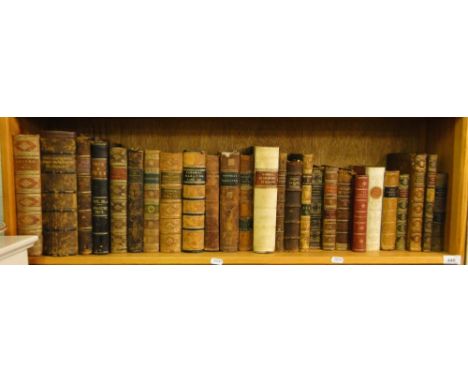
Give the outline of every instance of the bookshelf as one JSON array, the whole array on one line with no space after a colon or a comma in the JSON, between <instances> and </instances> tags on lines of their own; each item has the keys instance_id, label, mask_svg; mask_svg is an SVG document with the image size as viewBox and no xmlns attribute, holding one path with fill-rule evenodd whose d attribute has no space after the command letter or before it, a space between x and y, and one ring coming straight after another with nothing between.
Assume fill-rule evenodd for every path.
<instances>
[{"instance_id":1,"label":"bookshelf","mask_svg":"<svg viewBox=\"0 0 468 382\"><path fill-rule=\"evenodd\" d=\"M445 239L445 249L443 253L384 251L372 253L354 253L350 251L332 251L286 252L263 255L246 252L229 253L217 252L194 254L116 254L63 257L30 257L30 264L210 264L213 258L222 260L224 264L434 264L465 262L466 225L468 202L468 118L454 118L0 118L0 140L2 147L2 166L4 181L4 201L5 217L8 228L7 235L16 234L13 159L11 143L11 136L20 133L39 133L44 130L70 130L102 137L129 147L152 147L167 151L179 151L192 148L202 148L209 153L243 148L253 145L279 145L282 150L290 152L312 152L315 156L315 163L342 166L361 164L368 165L384 165L386 154L393 152L431 152L439 155L439 170L449 174L449 187Z\"/></svg>"}]
</instances>

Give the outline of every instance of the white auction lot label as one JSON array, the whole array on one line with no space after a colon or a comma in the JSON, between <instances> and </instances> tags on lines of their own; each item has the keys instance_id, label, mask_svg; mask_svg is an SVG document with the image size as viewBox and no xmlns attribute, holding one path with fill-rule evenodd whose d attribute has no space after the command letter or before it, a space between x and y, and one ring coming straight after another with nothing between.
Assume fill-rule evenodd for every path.
<instances>
[{"instance_id":1,"label":"white auction lot label","mask_svg":"<svg viewBox=\"0 0 468 382\"><path fill-rule=\"evenodd\" d=\"M331 257L331 262L334 264L343 264L344 262L344 258L340 256L335 256Z\"/></svg>"},{"instance_id":2,"label":"white auction lot label","mask_svg":"<svg viewBox=\"0 0 468 382\"><path fill-rule=\"evenodd\" d=\"M461 256L459 255L444 255L443 258L443 264L452 265L461 265Z\"/></svg>"},{"instance_id":3,"label":"white auction lot label","mask_svg":"<svg viewBox=\"0 0 468 382\"><path fill-rule=\"evenodd\" d=\"M213 258L215 257L211 258L210 263L213 265L223 265L223 259L221 258Z\"/></svg>"}]
</instances>

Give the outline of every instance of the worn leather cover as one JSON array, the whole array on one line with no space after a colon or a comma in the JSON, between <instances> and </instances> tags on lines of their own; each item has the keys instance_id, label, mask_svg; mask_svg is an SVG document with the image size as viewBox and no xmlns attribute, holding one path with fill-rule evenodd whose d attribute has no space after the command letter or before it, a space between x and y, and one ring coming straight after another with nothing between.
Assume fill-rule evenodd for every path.
<instances>
[{"instance_id":1,"label":"worn leather cover","mask_svg":"<svg viewBox=\"0 0 468 382\"><path fill-rule=\"evenodd\" d=\"M398 250L406 250L407 226L408 213L409 195L409 190L410 174L400 174L399 179L398 200L397 211L396 234L396 243L395 248Z\"/></svg>"},{"instance_id":2,"label":"worn leather cover","mask_svg":"<svg viewBox=\"0 0 468 382\"><path fill-rule=\"evenodd\" d=\"M437 170L438 156L435 154L431 154L427 156L427 168L426 185L425 198L424 215L423 238L423 251L427 252L431 251L432 245L432 232L434 209L435 193Z\"/></svg>"},{"instance_id":3,"label":"worn leather cover","mask_svg":"<svg viewBox=\"0 0 468 382\"><path fill-rule=\"evenodd\" d=\"M324 172L324 191L323 214L322 243L322 250L335 250L336 246L336 232L337 210L337 192L338 168L333 166L326 166Z\"/></svg>"},{"instance_id":4,"label":"worn leather cover","mask_svg":"<svg viewBox=\"0 0 468 382\"><path fill-rule=\"evenodd\" d=\"M239 213L240 183L240 154L237 152L222 152L220 159L220 247L221 251L229 251L231 252L238 251L239 245Z\"/></svg>"},{"instance_id":5,"label":"worn leather cover","mask_svg":"<svg viewBox=\"0 0 468 382\"><path fill-rule=\"evenodd\" d=\"M367 226L366 251L376 251L380 250L381 238L382 204L383 198L384 174L385 172L385 167L366 167L366 173L369 178L368 209L367 218Z\"/></svg>"},{"instance_id":6,"label":"worn leather cover","mask_svg":"<svg viewBox=\"0 0 468 382\"><path fill-rule=\"evenodd\" d=\"M351 171L346 169L340 169L338 172L337 206L336 240L336 250L349 250L351 241L351 237L352 209L352 184L353 176Z\"/></svg>"},{"instance_id":7,"label":"worn leather cover","mask_svg":"<svg viewBox=\"0 0 468 382\"><path fill-rule=\"evenodd\" d=\"M360 175L356 174L354 178L354 192L353 215L352 249L353 251L360 252L366 252L367 219L368 201L368 189L369 181L367 175Z\"/></svg>"},{"instance_id":8,"label":"worn leather cover","mask_svg":"<svg viewBox=\"0 0 468 382\"><path fill-rule=\"evenodd\" d=\"M154 253L155 252L159 252L159 212L160 190L160 168L159 164L160 158L160 151L158 150L146 149L144 156L144 252Z\"/></svg>"},{"instance_id":9,"label":"worn leather cover","mask_svg":"<svg viewBox=\"0 0 468 382\"><path fill-rule=\"evenodd\" d=\"M381 243L381 250L394 250L396 246L397 215L398 205L400 174L398 170L396 171L386 171L384 177L384 191L382 213Z\"/></svg>"},{"instance_id":10,"label":"worn leather cover","mask_svg":"<svg viewBox=\"0 0 468 382\"><path fill-rule=\"evenodd\" d=\"M240 196L239 219L239 250L244 251L251 251L253 247L253 165L254 167L253 155L240 155Z\"/></svg>"},{"instance_id":11,"label":"worn leather cover","mask_svg":"<svg viewBox=\"0 0 468 382\"><path fill-rule=\"evenodd\" d=\"M286 187L287 165L287 153L280 152L279 157L278 179L277 194L277 200L276 223L276 242L275 247L276 251L284 251L284 232L285 210Z\"/></svg>"},{"instance_id":12,"label":"worn leather cover","mask_svg":"<svg viewBox=\"0 0 468 382\"><path fill-rule=\"evenodd\" d=\"M320 166L314 166L313 170L312 181L312 192L311 215L311 226L310 241L309 245L310 249L321 249L322 206L323 200L323 168Z\"/></svg>"},{"instance_id":13,"label":"worn leather cover","mask_svg":"<svg viewBox=\"0 0 468 382\"><path fill-rule=\"evenodd\" d=\"M205 242L204 247L205 251L219 251L220 246L219 245L219 198L220 200L219 191L220 190L219 183L219 162L220 160L218 155L207 155L206 160L206 188L205 195L206 193L205 208L206 209L205 216Z\"/></svg>"},{"instance_id":14,"label":"worn leather cover","mask_svg":"<svg viewBox=\"0 0 468 382\"><path fill-rule=\"evenodd\" d=\"M302 200L302 185L303 163L303 154L289 154L287 164L286 190L285 205L285 222L284 245L284 249L296 251L299 249L301 212Z\"/></svg>"},{"instance_id":15,"label":"worn leather cover","mask_svg":"<svg viewBox=\"0 0 468 382\"><path fill-rule=\"evenodd\" d=\"M136 149L128 149L128 193L127 226L127 242L128 252L137 253L143 252L144 246L144 151L141 149L134 148Z\"/></svg>"},{"instance_id":16,"label":"worn leather cover","mask_svg":"<svg viewBox=\"0 0 468 382\"><path fill-rule=\"evenodd\" d=\"M445 173L438 173L436 176L436 185L435 190L434 209L433 218L431 247L432 251L439 252L444 251L444 241L445 229L446 211L447 193L448 179L448 175Z\"/></svg>"},{"instance_id":17,"label":"worn leather cover","mask_svg":"<svg viewBox=\"0 0 468 382\"><path fill-rule=\"evenodd\" d=\"M111 253L127 253L127 215L128 183L128 157L126 147L110 147L110 193L111 235Z\"/></svg>"},{"instance_id":18,"label":"worn leather cover","mask_svg":"<svg viewBox=\"0 0 468 382\"><path fill-rule=\"evenodd\" d=\"M422 251L422 246L423 220L424 210L425 184L426 176L427 158L427 154L414 154L411 158L410 190L408 220L408 227L407 246L410 251Z\"/></svg>"},{"instance_id":19,"label":"worn leather cover","mask_svg":"<svg viewBox=\"0 0 468 382\"><path fill-rule=\"evenodd\" d=\"M300 250L307 251L309 248L310 237L311 227L311 214L312 192L312 184L313 162L314 154L305 154L303 160L302 188L301 197L301 205L300 228L300 239L299 246Z\"/></svg>"}]
</instances>

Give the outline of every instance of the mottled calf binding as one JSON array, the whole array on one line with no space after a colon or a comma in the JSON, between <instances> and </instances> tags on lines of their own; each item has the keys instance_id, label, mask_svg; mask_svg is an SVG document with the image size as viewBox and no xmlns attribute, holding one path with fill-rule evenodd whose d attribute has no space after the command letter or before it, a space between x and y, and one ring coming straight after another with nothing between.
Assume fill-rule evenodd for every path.
<instances>
[{"instance_id":1,"label":"mottled calf binding","mask_svg":"<svg viewBox=\"0 0 468 382\"><path fill-rule=\"evenodd\" d=\"M219 251L219 174L219 155L207 155L206 162L206 192L205 207L206 211L205 216L205 242L204 247L205 251Z\"/></svg>"},{"instance_id":2,"label":"mottled calf binding","mask_svg":"<svg viewBox=\"0 0 468 382\"><path fill-rule=\"evenodd\" d=\"M159 211L160 189L160 169L159 165L160 159L160 151L158 150L146 149L144 157L144 252L159 252Z\"/></svg>"},{"instance_id":3,"label":"mottled calf binding","mask_svg":"<svg viewBox=\"0 0 468 382\"><path fill-rule=\"evenodd\" d=\"M284 250L295 251L299 250L300 232L301 208L302 202L301 198L302 188L303 160L303 154L289 154L287 164L286 190L285 207Z\"/></svg>"},{"instance_id":4,"label":"mottled calf binding","mask_svg":"<svg viewBox=\"0 0 468 382\"><path fill-rule=\"evenodd\" d=\"M286 186L287 166L287 153L280 152L279 157L278 180L277 191L277 201L276 224L276 242L275 247L276 251L284 251L284 231L285 209Z\"/></svg>"},{"instance_id":5,"label":"mottled calf binding","mask_svg":"<svg viewBox=\"0 0 468 382\"><path fill-rule=\"evenodd\" d=\"M398 170L396 171L386 171L384 177L384 189L382 213L381 243L381 250L394 250L396 246L397 217L398 205L400 174Z\"/></svg>"},{"instance_id":6,"label":"mottled calf binding","mask_svg":"<svg viewBox=\"0 0 468 382\"><path fill-rule=\"evenodd\" d=\"M303 158L303 171L302 178L301 201L300 230L300 240L299 245L299 249L305 251L309 249L310 236L311 228L311 214L312 192L312 184L313 162L314 154L305 154Z\"/></svg>"},{"instance_id":7,"label":"mottled calf binding","mask_svg":"<svg viewBox=\"0 0 468 382\"><path fill-rule=\"evenodd\" d=\"M116 146L110 148L110 203L111 225L111 253L127 253L127 225L128 173L128 163L127 148Z\"/></svg>"},{"instance_id":8,"label":"mottled calf binding","mask_svg":"<svg viewBox=\"0 0 468 382\"><path fill-rule=\"evenodd\" d=\"M411 251L422 251L422 246L423 220L424 212L425 187L427 160L427 154L416 154L411 156L410 192L409 204L408 223L407 249Z\"/></svg>"},{"instance_id":9,"label":"mottled calf binding","mask_svg":"<svg viewBox=\"0 0 468 382\"><path fill-rule=\"evenodd\" d=\"M251 251L253 247L253 163L253 155L240 155L240 183L239 216L239 250L244 251Z\"/></svg>"},{"instance_id":10,"label":"mottled calf binding","mask_svg":"<svg viewBox=\"0 0 468 382\"><path fill-rule=\"evenodd\" d=\"M222 152L220 159L220 247L221 251L228 251L233 252L238 251L239 245L239 218L240 178L240 154L237 152Z\"/></svg>"},{"instance_id":11,"label":"mottled calf binding","mask_svg":"<svg viewBox=\"0 0 468 382\"><path fill-rule=\"evenodd\" d=\"M144 172L143 168L144 162L144 153L142 149L128 149L128 193L127 226L127 240L128 252L137 253L143 252L144 244L144 203L143 194Z\"/></svg>"},{"instance_id":12,"label":"mottled calf binding","mask_svg":"<svg viewBox=\"0 0 468 382\"><path fill-rule=\"evenodd\" d=\"M338 167L326 166L324 172L324 191L323 214L322 239L322 250L335 250L336 246L336 232L337 210L337 193L338 171Z\"/></svg>"}]
</instances>

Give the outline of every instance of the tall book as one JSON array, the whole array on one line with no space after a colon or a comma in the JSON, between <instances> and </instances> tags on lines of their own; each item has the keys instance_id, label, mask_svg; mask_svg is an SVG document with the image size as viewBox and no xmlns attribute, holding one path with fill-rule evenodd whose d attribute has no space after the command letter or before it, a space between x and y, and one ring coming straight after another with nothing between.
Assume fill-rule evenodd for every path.
<instances>
[{"instance_id":1,"label":"tall book","mask_svg":"<svg viewBox=\"0 0 468 382\"><path fill-rule=\"evenodd\" d=\"M321 245L322 212L323 194L323 171L322 167L318 166L314 166L313 170L312 183L312 192L311 215L311 228L310 243L309 245L311 249L320 249Z\"/></svg>"},{"instance_id":2,"label":"tall book","mask_svg":"<svg viewBox=\"0 0 468 382\"><path fill-rule=\"evenodd\" d=\"M107 141L97 140L91 141L91 177L92 199L93 254L104 254L109 253L110 248L109 219L109 149Z\"/></svg>"},{"instance_id":3,"label":"tall book","mask_svg":"<svg viewBox=\"0 0 468 382\"><path fill-rule=\"evenodd\" d=\"M127 242L128 252L135 253L143 252L144 246L144 168L144 153L142 149L128 149L128 194L127 217Z\"/></svg>"},{"instance_id":4,"label":"tall book","mask_svg":"<svg viewBox=\"0 0 468 382\"><path fill-rule=\"evenodd\" d=\"M446 210L447 193L448 175L445 173L438 173L436 176L436 182L434 203L434 207L433 222L432 231L431 250L437 252L444 251L445 218Z\"/></svg>"},{"instance_id":5,"label":"tall book","mask_svg":"<svg viewBox=\"0 0 468 382\"><path fill-rule=\"evenodd\" d=\"M398 250L406 250L407 225L408 208L409 192L409 184L410 178L409 174L400 174L399 181L397 212L396 235L396 243L395 248Z\"/></svg>"},{"instance_id":6,"label":"tall book","mask_svg":"<svg viewBox=\"0 0 468 382\"><path fill-rule=\"evenodd\" d=\"M286 182L287 170L287 153L282 153L282 151L279 155L278 180L277 191L277 201L276 224L276 242L275 247L276 251L284 251L284 235L285 213Z\"/></svg>"},{"instance_id":7,"label":"tall book","mask_svg":"<svg viewBox=\"0 0 468 382\"><path fill-rule=\"evenodd\" d=\"M431 251L432 245L432 231L434 211L435 193L437 170L438 156L435 154L431 154L427 156L427 172L426 179L425 202L424 209L423 232L423 251L427 252Z\"/></svg>"},{"instance_id":8,"label":"tall book","mask_svg":"<svg viewBox=\"0 0 468 382\"><path fill-rule=\"evenodd\" d=\"M158 150L146 149L144 155L144 252L151 252L149 253L159 252L159 211L160 189L160 170L159 166L160 156L160 151Z\"/></svg>"},{"instance_id":9,"label":"tall book","mask_svg":"<svg viewBox=\"0 0 468 382\"><path fill-rule=\"evenodd\" d=\"M78 227L77 204L76 146L75 132L47 131L41 135L41 159L42 193L43 239L43 251L45 255L58 256L76 255L78 251Z\"/></svg>"},{"instance_id":10,"label":"tall book","mask_svg":"<svg viewBox=\"0 0 468 382\"><path fill-rule=\"evenodd\" d=\"M92 243L92 203L91 180L91 138L85 135L81 135L76 138L76 146L77 154L76 158L77 174L77 193L78 215L78 242L79 254L86 255L92 253L93 246Z\"/></svg>"},{"instance_id":11,"label":"tall book","mask_svg":"<svg viewBox=\"0 0 468 382\"><path fill-rule=\"evenodd\" d=\"M4 206L3 189L3 185L2 164L2 159L1 146L0 149L0 236L4 236L4 233L6 229L6 226L4 220Z\"/></svg>"},{"instance_id":12,"label":"tall book","mask_svg":"<svg viewBox=\"0 0 468 382\"><path fill-rule=\"evenodd\" d=\"M326 166L324 172L324 189L323 214L322 237L322 250L335 250L336 246L336 234L337 212L337 197L338 167Z\"/></svg>"},{"instance_id":13,"label":"tall book","mask_svg":"<svg viewBox=\"0 0 468 382\"><path fill-rule=\"evenodd\" d=\"M183 159L182 153L176 153L160 152L160 159L161 186L160 205L160 252L181 252L181 247L182 208L182 181Z\"/></svg>"},{"instance_id":14,"label":"tall book","mask_svg":"<svg viewBox=\"0 0 468 382\"><path fill-rule=\"evenodd\" d=\"M185 151L183 154L183 203L182 238L182 250L186 252L201 252L204 248L205 222L205 195L206 173L206 154L202 151Z\"/></svg>"},{"instance_id":15,"label":"tall book","mask_svg":"<svg viewBox=\"0 0 468 382\"><path fill-rule=\"evenodd\" d=\"M39 135L27 135L22 134L14 136L14 156L15 178L16 203L17 225L17 231L19 235L38 235L38 241L28 250L28 254L33 256L42 255L43 250L42 245L43 241L42 236L41 169L40 156L40 148ZM0 224L3 223L3 213L0 219ZM3 209L3 199L1 202L0 208ZM2 192L0 183L0 193Z\"/></svg>"},{"instance_id":16,"label":"tall book","mask_svg":"<svg viewBox=\"0 0 468 382\"><path fill-rule=\"evenodd\" d=\"M229 251L233 252L238 251L239 245L239 220L240 174L240 154L237 152L222 152L220 158L220 247L221 251Z\"/></svg>"},{"instance_id":17,"label":"tall book","mask_svg":"<svg viewBox=\"0 0 468 382\"><path fill-rule=\"evenodd\" d=\"M300 234L302 191L303 159L303 154L289 154L287 162L286 192L285 203L285 217L284 240L284 249L296 251L299 250Z\"/></svg>"},{"instance_id":18,"label":"tall book","mask_svg":"<svg viewBox=\"0 0 468 382\"><path fill-rule=\"evenodd\" d=\"M273 252L275 248L276 216L279 151L279 147L262 147L256 146L254 156L255 160L254 181L254 227L253 250L259 253L266 253Z\"/></svg>"},{"instance_id":19,"label":"tall book","mask_svg":"<svg viewBox=\"0 0 468 382\"><path fill-rule=\"evenodd\" d=\"M356 174L354 180L354 190L353 217L352 250L358 252L365 252L367 245L366 241L367 231L368 196L369 179L367 175Z\"/></svg>"},{"instance_id":20,"label":"tall book","mask_svg":"<svg viewBox=\"0 0 468 382\"><path fill-rule=\"evenodd\" d=\"M380 251L381 235L382 207L385 167L366 167L366 174L368 177L368 185L369 189L368 196L367 226L366 249L368 251Z\"/></svg>"},{"instance_id":21,"label":"tall book","mask_svg":"<svg viewBox=\"0 0 468 382\"><path fill-rule=\"evenodd\" d=\"M207 155L206 160L206 194L205 207L206 211L205 216L205 232L204 247L205 251L219 251L220 246L219 245L219 155Z\"/></svg>"},{"instance_id":22,"label":"tall book","mask_svg":"<svg viewBox=\"0 0 468 382\"><path fill-rule=\"evenodd\" d=\"M396 171L386 171L384 177L384 193L383 197L381 237L381 250L394 250L396 247L397 215L398 205L398 194L400 178L400 174L398 170Z\"/></svg>"},{"instance_id":23,"label":"tall book","mask_svg":"<svg viewBox=\"0 0 468 382\"><path fill-rule=\"evenodd\" d=\"M110 200L111 244L111 253L127 253L127 210L128 188L128 161L127 148L116 146L110 148L110 168L109 172L110 184Z\"/></svg>"},{"instance_id":24,"label":"tall book","mask_svg":"<svg viewBox=\"0 0 468 382\"><path fill-rule=\"evenodd\" d=\"M240 195L239 218L239 251L251 251L253 246L253 155L240 155Z\"/></svg>"},{"instance_id":25,"label":"tall book","mask_svg":"<svg viewBox=\"0 0 468 382\"><path fill-rule=\"evenodd\" d=\"M299 249L305 251L309 249L310 236L311 228L311 215L312 193L312 185L313 163L314 154L305 154L303 158L303 172L302 177L301 200L300 232L300 236Z\"/></svg>"},{"instance_id":26,"label":"tall book","mask_svg":"<svg viewBox=\"0 0 468 382\"><path fill-rule=\"evenodd\" d=\"M349 250L351 241L350 237L352 210L352 182L353 176L351 171L346 169L340 169L338 172L337 195L337 209L336 232L336 250Z\"/></svg>"}]
</instances>

